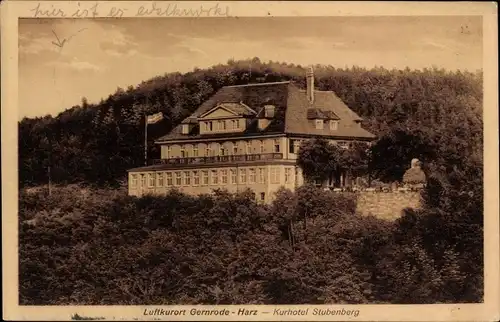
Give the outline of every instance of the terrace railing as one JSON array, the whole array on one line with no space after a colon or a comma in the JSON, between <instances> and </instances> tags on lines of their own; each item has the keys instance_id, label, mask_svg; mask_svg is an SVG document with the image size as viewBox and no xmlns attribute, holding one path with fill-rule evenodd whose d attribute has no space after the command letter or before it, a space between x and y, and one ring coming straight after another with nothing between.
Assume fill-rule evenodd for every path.
<instances>
[{"instance_id":1,"label":"terrace railing","mask_svg":"<svg viewBox=\"0 0 500 322\"><path fill-rule=\"evenodd\" d=\"M166 165L176 165L199 164L214 164L232 162L242 162L255 161L268 160L283 159L283 153L265 153L263 154L234 155L219 156L199 157L170 158L168 159L154 159L150 161L150 164L155 165L165 164Z\"/></svg>"}]
</instances>

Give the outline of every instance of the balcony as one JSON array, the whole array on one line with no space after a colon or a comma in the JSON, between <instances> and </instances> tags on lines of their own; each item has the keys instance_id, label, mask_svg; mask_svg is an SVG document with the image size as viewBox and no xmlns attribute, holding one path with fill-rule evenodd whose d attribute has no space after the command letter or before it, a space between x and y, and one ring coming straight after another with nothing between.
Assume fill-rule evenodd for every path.
<instances>
[{"instance_id":1,"label":"balcony","mask_svg":"<svg viewBox=\"0 0 500 322\"><path fill-rule=\"evenodd\" d=\"M251 161L272 160L283 159L283 153L266 153L264 154L235 155L220 156L200 157L172 158L170 159L154 159L150 161L150 165L158 165L162 164L167 165L177 165L200 164L212 164L234 162L246 162Z\"/></svg>"}]
</instances>

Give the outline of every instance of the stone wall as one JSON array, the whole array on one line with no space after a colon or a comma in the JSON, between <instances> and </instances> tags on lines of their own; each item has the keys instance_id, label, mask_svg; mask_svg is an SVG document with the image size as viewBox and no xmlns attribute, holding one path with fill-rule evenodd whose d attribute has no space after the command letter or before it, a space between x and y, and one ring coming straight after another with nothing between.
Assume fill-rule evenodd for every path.
<instances>
[{"instance_id":1,"label":"stone wall","mask_svg":"<svg viewBox=\"0 0 500 322\"><path fill-rule=\"evenodd\" d=\"M356 210L363 215L372 215L381 219L394 220L400 217L404 208L412 208L416 209L420 208L422 203L421 196L421 190L413 190L399 189L401 190L381 191L360 191L356 192L357 200L357 206Z\"/></svg>"}]
</instances>

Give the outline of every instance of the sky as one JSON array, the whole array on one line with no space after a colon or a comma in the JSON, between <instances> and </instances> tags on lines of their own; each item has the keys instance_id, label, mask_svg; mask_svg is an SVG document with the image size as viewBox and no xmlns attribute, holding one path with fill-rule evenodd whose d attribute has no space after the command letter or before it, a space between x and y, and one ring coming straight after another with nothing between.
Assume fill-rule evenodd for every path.
<instances>
[{"instance_id":1,"label":"sky","mask_svg":"<svg viewBox=\"0 0 500 322\"><path fill-rule=\"evenodd\" d=\"M304 65L321 64L343 67L357 66L370 68L377 66L402 69L406 67L417 69L434 66L451 70L462 70L475 71L482 68L482 17L452 16L398 17L369 17L264 17L232 18L160 18L142 19L138 18L106 19L19 19L19 118L53 115L80 103L82 96L94 103L114 92L119 87L134 86L145 80L170 72L185 72L226 62L232 58L237 60L258 57L263 61L270 60Z\"/></svg>"}]
</instances>

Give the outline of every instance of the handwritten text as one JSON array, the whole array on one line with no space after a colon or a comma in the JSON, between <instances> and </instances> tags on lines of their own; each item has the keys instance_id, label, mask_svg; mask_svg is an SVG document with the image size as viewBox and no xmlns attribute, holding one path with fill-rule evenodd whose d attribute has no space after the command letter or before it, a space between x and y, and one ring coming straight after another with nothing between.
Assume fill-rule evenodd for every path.
<instances>
[{"instance_id":1,"label":"handwritten text","mask_svg":"<svg viewBox=\"0 0 500 322\"><path fill-rule=\"evenodd\" d=\"M101 8L99 2L95 2L83 3L77 2L76 6L69 10L65 9L53 4L48 5L43 3L38 3L35 7L30 10L35 18L86 18L109 17L117 18L125 16L140 17L229 17L229 7L220 5L219 3L215 3L209 6L203 5L191 7L187 4L183 4L173 3L162 5L155 2L151 2L146 5L142 5L136 9L126 8L113 6L108 8Z\"/></svg>"}]
</instances>

